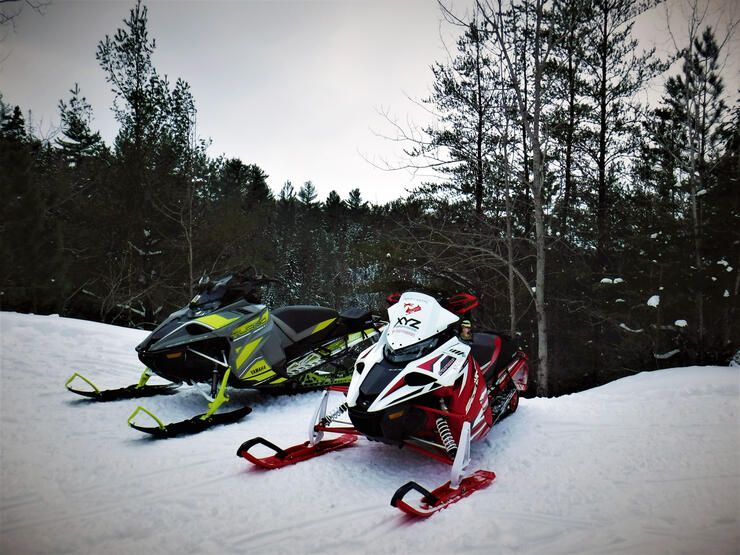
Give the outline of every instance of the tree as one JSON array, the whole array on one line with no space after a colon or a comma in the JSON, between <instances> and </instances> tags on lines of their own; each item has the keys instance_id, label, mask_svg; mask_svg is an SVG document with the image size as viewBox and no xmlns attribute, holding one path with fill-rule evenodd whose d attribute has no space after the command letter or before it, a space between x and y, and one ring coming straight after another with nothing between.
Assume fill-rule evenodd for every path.
<instances>
[{"instance_id":1,"label":"tree","mask_svg":"<svg viewBox=\"0 0 740 555\"><path fill-rule=\"evenodd\" d=\"M495 66L487 55L485 44L489 39L489 33L474 18L457 42L457 56L448 64L436 63L432 69L434 76L433 95L424 101L439 111L439 127L428 127L425 132L430 138L429 142L420 143L412 153L414 157L430 156L436 163L438 170L450 178L449 182L426 187L429 193L439 192L472 199L475 213L480 216L483 212L484 199L487 195L486 187L491 181L490 161L496 148L495 88L498 76L494 75Z\"/></svg>"},{"instance_id":2,"label":"tree","mask_svg":"<svg viewBox=\"0 0 740 555\"><path fill-rule=\"evenodd\" d=\"M678 182L688 197L694 266L696 270L696 277L691 281L696 309L696 330L700 364L704 362L705 340L705 298L710 285L704 273L706 265L704 247L704 230L702 198L717 185L713 175L715 165L719 162L725 143L722 132L726 124L727 107L723 98L724 86L718 71L718 66L721 49L711 28L707 27L700 33L701 20L695 7L690 21L689 44L678 53L683 65L680 73L667 79L663 105L657 113L662 117L663 125L653 127L654 136L663 149L673 157L674 166L679 172Z\"/></svg>"},{"instance_id":3,"label":"tree","mask_svg":"<svg viewBox=\"0 0 740 555\"><path fill-rule=\"evenodd\" d=\"M111 232L112 267L118 267L111 279L117 285L107 290L117 292L108 305L122 313L130 312L135 302L146 321L153 322L159 302L152 296L160 284L167 284L173 295L179 294L173 280L182 283L177 277L178 264L169 261L164 248L181 249L183 245L173 239L183 230L181 215L192 200L192 164L196 142L194 138L195 106L188 84L179 78L172 87L167 79L159 76L152 63L155 41L149 38L147 26L147 9L139 0L113 38L106 36L98 45L96 56L114 93L113 110L120 127L115 143L114 204L110 206L112 223L119 214L126 214L127 226L113 225Z\"/></svg>"},{"instance_id":4,"label":"tree","mask_svg":"<svg viewBox=\"0 0 740 555\"><path fill-rule=\"evenodd\" d=\"M586 131L583 124L589 109L584 99L587 88L584 72L586 50L585 46L592 31L590 21L592 17L592 2L582 1L564 4L553 12L553 30L549 40L553 43L552 58L547 65L546 69L553 77L550 87L555 106L547 121L548 133L557 144L556 149L564 153L564 156L556 156L554 162L561 167L562 190L557 225L560 236L565 236L569 228L569 220L572 214L572 206L578 193L577 186L579 180L583 180L583 165L578 162L579 154L585 153L584 142ZM581 175L577 175L580 166Z\"/></svg>"},{"instance_id":5,"label":"tree","mask_svg":"<svg viewBox=\"0 0 740 555\"><path fill-rule=\"evenodd\" d=\"M306 181L300 189L297 196L300 202L304 207L309 208L314 207L317 196L316 188L311 181Z\"/></svg>"},{"instance_id":6,"label":"tree","mask_svg":"<svg viewBox=\"0 0 740 555\"><path fill-rule=\"evenodd\" d=\"M51 2L51 0L0 0L0 26L7 25L15 26L15 20L22 12L25 6L38 13L43 15L45 9Z\"/></svg>"},{"instance_id":7,"label":"tree","mask_svg":"<svg viewBox=\"0 0 740 555\"><path fill-rule=\"evenodd\" d=\"M66 270L57 215L51 208L54 198L54 155L50 148L27 132L25 121L19 106L15 106L12 111L4 104L0 95L0 194L4 200L0 209L0 262L0 282L2 286L2 302L16 309L35 312L52 311L61 304L61 296L58 284Z\"/></svg>"},{"instance_id":8,"label":"tree","mask_svg":"<svg viewBox=\"0 0 740 555\"><path fill-rule=\"evenodd\" d=\"M533 71L532 96L525 95L525 89L522 84L521 76L516 70L511 53L516 37L507 36L501 4L496 7L487 2L476 2L492 30L506 65L508 76L514 90L519 114L525 130L527 142L532 151L533 179L529 184L532 197L532 211L535 223L536 266L535 275L535 304L537 317L538 353L537 381L538 393L544 396L548 396L549 369L547 311L545 288L546 282L546 236L544 196L545 180L545 162L543 146L543 90L544 70L550 54L550 47L545 40L546 30L546 17L543 0L535 0L534 5L534 32L531 50L526 54L531 57L531 66Z\"/></svg>"},{"instance_id":9,"label":"tree","mask_svg":"<svg viewBox=\"0 0 740 555\"><path fill-rule=\"evenodd\" d=\"M90 126L92 118L92 108L85 98L81 94L78 84L75 84L74 88L70 90L71 96L69 102L59 101L62 137L57 137L55 142L62 150L63 155L71 164L76 164L84 158L100 155L105 147L99 132L92 133Z\"/></svg>"},{"instance_id":10,"label":"tree","mask_svg":"<svg viewBox=\"0 0 740 555\"><path fill-rule=\"evenodd\" d=\"M350 190L346 204L350 211L356 213L360 213L366 211L368 208L369 203L367 201L363 201L360 190L357 188Z\"/></svg>"},{"instance_id":11,"label":"tree","mask_svg":"<svg viewBox=\"0 0 740 555\"><path fill-rule=\"evenodd\" d=\"M631 33L635 17L649 8L651 4L641 4L636 0L593 0L592 11L594 23L590 33L591 39L587 46L586 57L589 69L589 95L593 108L595 130L591 152L597 168L596 187L596 241L602 266L606 263L610 233L608 217L611 204L609 197L610 174L614 175L617 162L633 149L629 139L634 130L633 122L638 107L633 101L635 93L643 87L649 78L655 75L662 66L654 58L654 50L637 54L638 41Z\"/></svg>"}]
</instances>

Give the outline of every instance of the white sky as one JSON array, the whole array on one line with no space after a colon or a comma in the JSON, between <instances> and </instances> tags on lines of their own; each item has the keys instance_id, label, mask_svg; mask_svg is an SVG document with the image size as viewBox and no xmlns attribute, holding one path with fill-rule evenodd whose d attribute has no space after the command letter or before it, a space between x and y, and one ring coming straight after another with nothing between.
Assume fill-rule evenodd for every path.
<instances>
[{"instance_id":1,"label":"white sky","mask_svg":"<svg viewBox=\"0 0 740 555\"><path fill-rule=\"evenodd\" d=\"M427 97L432 83L431 64L447 58L444 42L454 49L454 40L435 0L219 1L176 1L149 0L149 33L158 43L152 60L159 73L168 75L172 83L178 76L190 84L198 112L198 136L212 139L211 156L222 154L258 165L269 175L268 183L276 193L287 179L298 189L304 181L312 180L322 201L333 188L345 199L350 189L359 187L365 199L377 204L393 200L431 176L429 172L381 171L364 159L400 161L401 146L377 135L393 133L380 111L387 110L402 122L424 123L426 114L410 100ZM134 0L53 0L42 16L25 7L13 30L3 30L0 42L0 90L6 103L31 110L38 134L49 135L59 123L58 101L69 98L69 90L76 82L93 107L94 126L110 145L118 128L111 111L113 97L95 57L98 42L107 34L112 36L135 4ZM656 9L641 27L649 38L663 33L665 13ZM671 50L665 37L659 48Z\"/></svg>"}]
</instances>

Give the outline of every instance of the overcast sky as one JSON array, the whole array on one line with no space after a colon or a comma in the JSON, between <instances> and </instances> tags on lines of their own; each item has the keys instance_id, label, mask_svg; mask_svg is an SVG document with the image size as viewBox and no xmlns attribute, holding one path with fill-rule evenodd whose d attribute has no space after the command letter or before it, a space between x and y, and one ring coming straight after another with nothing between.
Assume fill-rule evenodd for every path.
<instances>
[{"instance_id":1,"label":"overcast sky","mask_svg":"<svg viewBox=\"0 0 740 555\"><path fill-rule=\"evenodd\" d=\"M359 186L365 199L380 204L399 197L430 174L413 175L406 171L382 172L365 159L398 161L401 146L377 135L393 132L380 112L385 109L402 121L424 122L425 113L410 100L428 96L432 80L430 65L446 58L445 42L452 48L455 42L435 0L233 1L176 1L148 0L150 36L157 41L153 61L158 73L168 75L172 83L178 76L190 84L198 113L198 136L211 139L210 156L224 155L259 165L269 175L268 183L276 193L287 179L297 188L308 179L314 183L322 201L333 188L345 199L349 190ZM69 98L69 91L76 82L93 107L94 127L110 145L118 128L111 111L112 94L94 55L99 41L113 35L136 2L132 0L89 1L53 0L41 16L26 7L15 23L15 30L3 29L0 44L0 89L5 103L31 109L38 134L49 134L59 125L58 101ZM639 27L646 37L661 37L659 49L669 49L663 10L655 10ZM733 5L735 0L721 0L722 4Z\"/></svg>"}]
</instances>

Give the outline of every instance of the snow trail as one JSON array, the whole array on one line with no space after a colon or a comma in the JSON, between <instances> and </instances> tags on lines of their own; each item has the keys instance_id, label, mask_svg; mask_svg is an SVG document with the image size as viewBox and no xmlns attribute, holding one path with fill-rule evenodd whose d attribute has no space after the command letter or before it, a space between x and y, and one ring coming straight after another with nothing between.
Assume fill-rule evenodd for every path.
<instances>
[{"instance_id":1,"label":"snow trail","mask_svg":"<svg viewBox=\"0 0 740 555\"><path fill-rule=\"evenodd\" d=\"M629 553L737 553L740 534L740 368L694 367L644 373L584 392L553 399L522 399L518 412L497 425L483 441L473 444L471 470L481 468L497 472L492 485L422 522L408 518L388 505L395 488L412 479L431 489L447 481L449 469L418 454L361 439L352 447L276 471L260 471L234 455L239 444L259 434L284 448L303 441L320 393L273 397L253 391L231 391L232 402L252 405L254 411L239 423L221 426L192 437L153 440L127 427L126 419L140 403L165 420L177 420L205 410L204 398L186 388L171 396L104 403L89 402L66 391L63 383L77 370L101 387L116 387L136 382L142 369L133 348L147 333L61 317L0 313L0 552L221 553L452 553L561 553L584 552Z\"/></svg>"}]
</instances>

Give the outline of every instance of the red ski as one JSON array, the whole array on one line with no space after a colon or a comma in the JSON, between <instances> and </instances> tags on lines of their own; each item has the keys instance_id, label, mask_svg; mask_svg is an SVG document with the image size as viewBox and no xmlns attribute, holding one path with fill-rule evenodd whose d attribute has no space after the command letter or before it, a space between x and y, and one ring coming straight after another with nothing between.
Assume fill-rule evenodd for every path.
<instances>
[{"instance_id":1,"label":"red ski","mask_svg":"<svg viewBox=\"0 0 740 555\"><path fill-rule=\"evenodd\" d=\"M359 438L355 435L349 433L333 439L321 441L312 446L307 442L284 450L262 437L257 437L243 443L237 451L237 455L242 457L260 467L270 469L278 468L300 462L326 453L335 450L352 445ZM250 448L259 444L263 445L275 451L274 455L262 458L258 458L249 453Z\"/></svg>"},{"instance_id":2,"label":"red ski","mask_svg":"<svg viewBox=\"0 0 740 555\"><path fill-rule=\"evenodd\" d=\"M478 490L486 487L495 479L495 475L492 471L478 470L472 475L462 479L458 488L452 489L449 482L430 492L415 482L411 481L398 489L392 497L391 505L408 514L420 517L427 517L466 497ZM411 490L415 490L423 495L419 503L413 506L403 501L403 497Z\"/></svg>"}]
</instances>

